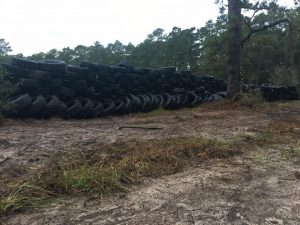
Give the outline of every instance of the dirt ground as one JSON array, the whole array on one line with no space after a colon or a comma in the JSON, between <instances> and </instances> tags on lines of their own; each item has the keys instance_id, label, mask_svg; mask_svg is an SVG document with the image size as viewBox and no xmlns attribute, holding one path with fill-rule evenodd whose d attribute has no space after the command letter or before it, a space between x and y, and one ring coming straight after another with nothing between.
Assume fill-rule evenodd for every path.
<instances>
[{"instance_id":1,"label":"dirt ground","mask_svg":"<svg viewBox=\"0 0 300 225\"><path fill-rule=\"evenodd\" d=\"M251 149L240 149L244 154L224 159L210 159L196 166L185 171L156 179L145 178L139 185L134 185L128 193L123 193L102 197L96 196L64 197L50 207L24 211L2 219L2 223L8 225L37 224L53 224L57 225L72 224L145 224L213 224L243 224L247 225L262 224L300 224L300 128L294 126L293 143L268 147L262 147L256 146ZM239 135L255 135L257 131L277 122L289 119L300 120L300 101L270 104L255 109L210 107L205 106L169 112L159 111L149 113L89 120L71 121L56 119L43 121L31 120L18 121L14 120L7 121L0 126L0 171L9 173L28 168L40 168L54 153L67 151L75 146L83 150L91 144L112 143L122 140L135 139L144 140L161 139L173 137L187 137L208 136L226 140ZM284 151L290 148L296 149L299 153L290 158L281 156Z\"/></svg>"}]
</instances>

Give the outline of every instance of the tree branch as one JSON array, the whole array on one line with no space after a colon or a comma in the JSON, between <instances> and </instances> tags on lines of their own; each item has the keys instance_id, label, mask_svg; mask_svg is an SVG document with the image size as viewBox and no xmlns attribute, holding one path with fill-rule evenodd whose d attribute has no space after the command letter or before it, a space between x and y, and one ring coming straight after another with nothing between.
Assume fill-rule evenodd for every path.
<instances>
[{"instance_id":1,"label":"tree branch","mask_svg":"<svg viewBox=\"0 0 300 225\"><path fill-rule=\"evenodd\" d=\"M246 42L247 41L255 34L263 31L278 25L282 23L289 23L290 25L291 21L287 18L285 18L274 22L267 25L263 25L262 27L256 28L250 28L249 27L250 31L246 37L241 41L241 46L243 49L243 47Z\"/></svg>"}]
</instances>

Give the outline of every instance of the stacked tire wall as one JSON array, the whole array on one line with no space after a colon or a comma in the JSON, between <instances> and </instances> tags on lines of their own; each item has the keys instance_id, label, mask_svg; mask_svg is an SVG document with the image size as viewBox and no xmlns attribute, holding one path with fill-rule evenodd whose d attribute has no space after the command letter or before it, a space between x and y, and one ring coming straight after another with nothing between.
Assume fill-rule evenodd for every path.
<instances>
[{"instance_id":1,"label":"stacked tire wall","mask_svg":"<svg viewBox=\"0 0 300 225\"><path fill-rule=\"evenodd\" d=\"M116 66L110 66L102 64L94 64L86 62L81 62L80 65L66 65L64 61L50 60L34 61L18 58L12 58L11 63L2 65L5 69L7 73L4 78L12 83L15 88L15 92L11 97L9 103L3 107L4 115L11 117L34 118L48 118L52 117L75 118L92 118L110 115L118 115L139 112L147 112L158 108L171 109L178 109L184 107L193 107L206 102L218 101L226 98L226 89L227 85L224 80L208 76L193 75L190 71L183 71L177 72L175 67L167 67L159 69L138 68L131 65L125 61Z\"/></svg>"},{"instance_id":2,"label":"stacked tire wall","mask_svg":"<svg viewBox=\"0 0 300 225\"><path fill-rule=\"evenodd\" d=\"M136 68L130 65L126 62L122 62L117 66L112 66L82 62L79 66L75 65L67 65L62 61L53 60L33 61L17 58L12 58L11 63L2 65L7 71L5 78L14 84L16 91L11 97L10 101L4 108L5 116L18 117L45 118L56 116L67 118L89 118L110 115L117 115L138 112L147 112L159 108L172 109L176 109L184 107L192 107L207 101L214 101L223 99L226 95L226 84L223 80L208 76L198 76L194 75L189 71L176 72L174 67L167 67L159 69Z\"/></svg>"}]
</instances>

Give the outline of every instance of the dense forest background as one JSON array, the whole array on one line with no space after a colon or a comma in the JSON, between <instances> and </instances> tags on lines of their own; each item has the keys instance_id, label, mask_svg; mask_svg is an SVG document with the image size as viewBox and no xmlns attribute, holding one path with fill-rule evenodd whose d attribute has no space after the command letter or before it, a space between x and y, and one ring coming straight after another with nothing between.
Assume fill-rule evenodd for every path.
<instances>
[{"instance_id":1,"label":"dense forest background","mask_svg":"<svg viewBox=\"0 0 300 225\"><path fill-rule=\"evenodd\" d=\"M185 69L190 69L197 74L205 74L219 77L226 78L227 74L227 36L228 19L226 14L220 14L216 21L209 20L203 27L199 28L193 27L189 29L182 29L178 27L174 27L172 31L168 33L159 28L155 30L142 42L135 46L130 43L126 45L118 41L116 41L105 46L97 41L91 46L79 45L73 48L67 47L60 50L53 49L45 53L43 52L31 55L27 58L36 60L43 59L57 59L66 61L69 64L77 64L81 61L85 60L93 63L116 64L125 59L135 66L156 68L166 66L176 66L178 70ZM293 25L285 23L276 26L262 32L258 33L245 43L242 54L241 70L246 83L260 84L264 82L269 81L275 84L291 84L299 86L300 80L300 74L299 70L300 60L300 7L295 6L292 10L282 7L274 7L274 10L268 10L252 15L245 14L244 18L243 33L248 33L247 20L251 20L253 25L261 26L276 20L284 16L288 16ZM11 49L9 45L9 40L0 39L0 61L8 61L10 56L9 53Z\"/></svg>"}]
</instances>

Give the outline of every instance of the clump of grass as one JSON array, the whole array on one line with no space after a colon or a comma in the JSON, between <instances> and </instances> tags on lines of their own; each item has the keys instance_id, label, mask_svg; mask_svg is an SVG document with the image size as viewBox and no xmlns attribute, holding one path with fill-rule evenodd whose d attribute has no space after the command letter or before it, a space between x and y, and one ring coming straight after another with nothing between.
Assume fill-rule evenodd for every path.
<instances>
[{"instance_id":1,"label":"clump of grass","mask_svg":"<svg viewBox=\"0 0 300 225\"><path fill-rule=\"evenodd\" d=\"M255 155L253 159L255 163L263 165L267 165L269 163L269 159L268 158L265 154L259 153L255 154Z\"/></svg>"},{"instance_id":2,"label":"clump of grass","mask_svg":"<svg viewBox=\"0 0 300 225\"><path fill-rule=\"evenodd\" d=\"M14 185L13 189L9 192L0 196L0 216L10 214L16 211L23 210L27 208L35 208L47 206L54 199L59 196L66 195L76 195L84 193L109 194L114 192L127 191L126 185L130 182L124 173L116 168L112 167L103 167L100 165L83 165L80 161L77 166L74 166L75 161L74 160L72 166L67 165L51 170L54 168L46 168L38 175L27 180Z\"/></svg>"},{"instance_id":3,"label":"clump of grass","mask_svg":"<svg viewBox=\"0 0 300 225\"><path fill-rule=\"evenodd\" d=\"M23 183L17 184L11 192L6 195L2 196L0 196L0 215L3 215L8 214L21 209L30 208L35 208L44 206L49 204L51 197L52 199L55 195L54 193L47 190L41 187L34 185L29 182L25 182Z\"/></svg>"},{"instance_id":4,"label":"clump of grass","mask_svg":"<svg viewBox=\"0 0 300 225\"><path fill-rule=\"evenodd\" d=\"M281 149L281 152L282 156L288 159L295 159L295 158L299 159L300 157L300 141L298 140L297 139L296 143L293 144L284 149Z\"/></svg>"},{"instance_id":5,"label":"clump of grass","mask_svg":"<svg viewBox=\"0 0 300 225\"><path fill-rule=\"evenodd\" d=\"M259 164L265 164L267 161L267 159L265 155L260 154L256 154L254 157L254 161Z\"/></svg>"},{"instance_id":6,"label":"clump of grass","mask_svg":"<svg viewBox=\"0 0 300 225\"><path fill-rule=\"evenodd\" d=\"M255 144L260 146L264 146L281 143L287 143L294 142L295 137L297 141L300 133L300 120L296 119L286 119L288 120L274 121L271 123L265 128L261 130L254 134L243 134L239 136L244 140L242 141L244 141L251 144Z\"/></svg>"},{"instance_id":7,"label":"clump of grass","mask_svg":"<svg viewBox=\"0 0 300 225\"><path fill-rule=\"evenodd\" d=\"M219 140L215 138L207 138L201 137L203 138L185 138L171 139L167 141L167 145L173 148L177 151L184 153L185 155L190 154L190 155L205 158L224 158L232 156L240 153L240 152L237 148L237 143L230 141Z\"/></svg>"},{"instance_id":8,"label":"clump of grass","mask_svg":"<svg viewBox=\"0 0 300 225\"><path fill-rule=\"evenodd\" d=\"M255 154L253 159L254 163L263 167L266 169L271 169L273 166L273 159L271 158L267 155L263 153L259 153Z\"/></svg>"},{"instance_id":9,"label":"clump of grass","mask_svg":"<svg viewBox=\"0 0 300 225\"><path fill-rule=\"evenodd\" d=\"M143 176L154 177L158 177L162 175L171 174L180 171L185 167L193 165L193 163L205 158L224 158L239 154L241 152L236 148L235 143L231 142L218 140L213 138L197 137L176 137L178 138L173 138L161 140L155 140L140 142L135 141L123 143L116 143L128 152L130 153L123 156L120 164L123 169L134 178Z\"/></svg>"},{"instance_id":10,"label":"clump of grass","mask_svg":"<svg viewBox=\"0 0 300 225\"><path fill-rule=\"evenodd\" d=\"M94 166L86 165L82 165L74 168L64 168L61 175L57 178L58 185L67 193L87 193L91 192L103 194L104 193L110 193L118 191L125 191L127 190L124 184L125 178L120 170L119 172L118 169L113 167L104 167L100 165L92 165Z\"/></svg>"},{"instance_id":11,"label":"clump of grass","mask_svg":"<svg viewBox=\"0 0 300 225\"><path fill-rule=\"evenodd\" d=\"M278 135L285 134L300 134L300 120L298 119L284 119L286 120L277 121L273 123L270 124L268 128L270 132L274 133Z\"/></svg>"},{"instance_id":12,"label":"clump of grass","mask_svg":"<svg viewBox=\"0 0 300 225\"><path fill-rule=\"evenodd\" d=\"M251 144L254 144L260 146L267 146L278 143L278 141L277 137L273 133L266 130L259 132L256 134L244 134L240 135L240 136L244 142Z\"/></svg>"}]
</instances>

